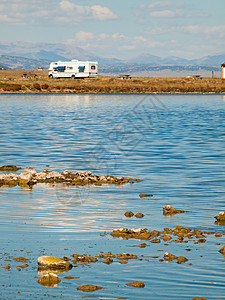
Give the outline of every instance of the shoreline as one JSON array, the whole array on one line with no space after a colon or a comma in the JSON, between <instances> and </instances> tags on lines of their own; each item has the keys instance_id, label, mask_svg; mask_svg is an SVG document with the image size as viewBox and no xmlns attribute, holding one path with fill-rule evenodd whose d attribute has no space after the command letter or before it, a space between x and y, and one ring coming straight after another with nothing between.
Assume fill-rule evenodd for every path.
<instances>
[{"instance_id":1,"label":"shoreline","mask_svg":"<svg viewBox=\"0 0 225 300\"><path fill-rule=\"evenodd\" d=\"M75 79L68 78L52 79L48 78L48 71L14 70L0 70L0 94L39 95L83 95L101 95L105 94L110 95L170 95L225 95L225 81L221 78L197 78L193 77L169 78L139 77L134 77L127 79L122 79L119 77L102 76L100 75L96 78Z\"/></svg>"},{"instance_id":2,"label":"shoreline","mask_svg":"<svg viewBox=\"0 0 225 300\"><path fill-rule=\"evenodd\" d=\"M218 95L225 96L225 92L221 93L215 93L211 92L205 93L194 92L186 93L173 93L175 92L167 93L161 93L163 92L155 93L107 93L109 94L103 93L28 93L8 92L8 93L0 91L0 95L31 95L29 96L35 95L33 96L40 95L44 95L48 96L53 95L57 96L58 95L88 95L92 96L103 95L137 95L150 96L169 95Z\"/></svg>"}]
</instances>

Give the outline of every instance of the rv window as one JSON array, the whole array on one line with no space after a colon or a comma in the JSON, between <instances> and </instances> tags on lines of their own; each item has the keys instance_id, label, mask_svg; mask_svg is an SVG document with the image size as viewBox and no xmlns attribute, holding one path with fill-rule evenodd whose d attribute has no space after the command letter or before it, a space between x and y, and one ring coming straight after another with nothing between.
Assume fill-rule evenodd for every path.
<instances>
[{"instance_id":1,"label":"rv window","mask_svg":"<svg viewBox=\"0 0 225 300\"><path fill-rule=\"evenodd\" d=\"M80 72L84 72L85 68L85 66L80 66L78 67L79 71Z\"/></svg>"},{"instance_id":2,"label":"rv window","mask_svg":"<svg viewBox=\"0 0 225 300\"><path fill-rule=\"evenodd\" d=\"M95 66L93 66L95 65L91 66L91 70L95 70Z\"/></svg>"},{"instance_id":3,"label":"rv window","mask_svg":"<svg viewBox=\"0 0 225 300\"><path fill-rule=\"evenodd\" d=\"M55 68L55 71L60 72L64 72L65 70L65 66L59 66Z\"/></svg>"}]
</instances>

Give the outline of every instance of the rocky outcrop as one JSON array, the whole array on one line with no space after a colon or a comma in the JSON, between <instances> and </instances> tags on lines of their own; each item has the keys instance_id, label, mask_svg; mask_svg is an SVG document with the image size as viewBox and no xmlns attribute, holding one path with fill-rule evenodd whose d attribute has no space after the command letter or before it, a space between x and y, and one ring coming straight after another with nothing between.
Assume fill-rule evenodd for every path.
<instances>
[{"instance_id":1,"label":"rocky outcrop","mask_svg":"<svg viewBox=\"0 0 225 300\"><path fill-rule=\"evenodd\" d=\"M215 232L209 232L205 231L203 232L199 230L195 229L187 228L177 225L175 229L164 228L164 230L162 231L152 230L154 231L149 231L146 229L140 229L142 228L134 229L129 229L125 228L115 229L109 234L112 236L116 238L131 239L136 239L141 240L150 241L154 243L159 243L161 239L165 242L171 241L179 243L187 243L190 241L194 241L195 244L200 243L206 242L207 236L208 235L215 234Z\"/></svg>"},{"instance_id":2,"label":"rocky outcrop","mask_svg":"<svg viewBox=\"0 0 225 300\"><path fill-rule=\"evenodd\" d=\"M14 186L19 185L23 185L27 184L27 185L31 186L38 183L64 183L68 185L82 186L89 184L99 185L108 184L115 184L117 185L134 182L135 181L137 182L141 180L131 178L127 179L127 178L121 176L115 177L111 175L101 176L93 174L89 171L90 172L80 171L75 172L77 173L70 172L66 170L61 173L57 171L52 171L52 172L45 170L43 172L37 173L35 169L28 167L22 171L20 175L12 173L8 174L0 174L0 186L5 185Z\"/></svg>"}]
</instances>

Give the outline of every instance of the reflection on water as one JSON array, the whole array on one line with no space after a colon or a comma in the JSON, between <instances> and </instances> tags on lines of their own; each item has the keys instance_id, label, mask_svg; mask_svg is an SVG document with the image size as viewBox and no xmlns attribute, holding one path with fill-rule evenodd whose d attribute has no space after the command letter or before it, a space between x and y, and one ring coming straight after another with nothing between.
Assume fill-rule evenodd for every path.
<instances>
[{"instance_id":1,"label":"reflection on water","mask_svg":"<svg viewBox=\"0 0 225 300\"><path fill-rule=\"evenodd\" d=\"M13 164L24 168L28 166L34 167L39 173L45 169L61 171L89 170L100 175L109 173L114 175L140 178L142 182L120 186L97 186L71 187L61 184L38 184L31 189L27 187L0 187L1 265L11 264L11 271L16 268L11 257L23 255L29 259L29 267L17 273L0 268L3 287L0 292L1 299L24 298L45 298L54 297L73 300L76 287L85 283L104 285L105 289L95 293L96 297L107 299L115 299L119 297L131 299L189 299L201 295L209 299L225 299L224 292L225 285L223 268L224 258L218 251L224 244L224 224L215 224L214 216L224 209L225 139L225 102L222 96L159 96L158 99L140 96L72 95L13 96L1 95L0 100L1 117L0 122L0 165ZM100 251L117 253L126 252L136 254L141 260L129 261L127 265L115 263L109 266L100 263L74 268L69 272L71 276L81 276L77 283L66 284L62 281L57 288L49 291L34 283L37 279L33 267L37 267L36 260L40 255L66 256L70 257L74 253L97 255ZM222 237L209 236L206 243L199 244L189 243L148 244L146 248L139 248L140 241L128 240L116 240L107 234L115 228L146 228L152 230L173 229L178 225L221 233ZM161 263L157 260L163 257L165 251L188 258L189 262L183 265ZM166 204L187 212L168 218L163 215L163 208ZM131 289L124 284L136 280L143 281L146 286L140 293L139 289ZM126 218L123 214L129 210L144 213L144 219ZM153 198L139 198L139 193L153 194ZM76 297L83 295L77 291ZM18 290L24 293L17 295Z\"/></svg>"}]
</instances>

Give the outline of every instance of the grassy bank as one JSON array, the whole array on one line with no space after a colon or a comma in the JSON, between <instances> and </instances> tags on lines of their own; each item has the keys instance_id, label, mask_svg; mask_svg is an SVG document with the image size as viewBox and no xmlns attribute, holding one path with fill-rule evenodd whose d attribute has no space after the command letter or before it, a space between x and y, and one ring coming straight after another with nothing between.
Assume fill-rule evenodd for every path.
<instances>
[{"instance_id":1,"label":"grassy bank","mask_svg":"<svg viewBox=\"0 0 225 300\"><path fill-rule=\"evenodd\" d=\"M0 71L0 94L6 93L25 94L194 94L192 93L201 94L208 93L217 94L225 94L225 80L218 78L204 78L200 79L186 78L149 78L139 77L123 80L116 77L106 77L100 76L97 78L78 79L74 80L70 78L64 79L49 79L47 71L2 70L1 70Z\"/></svg>"}]
</instances>

